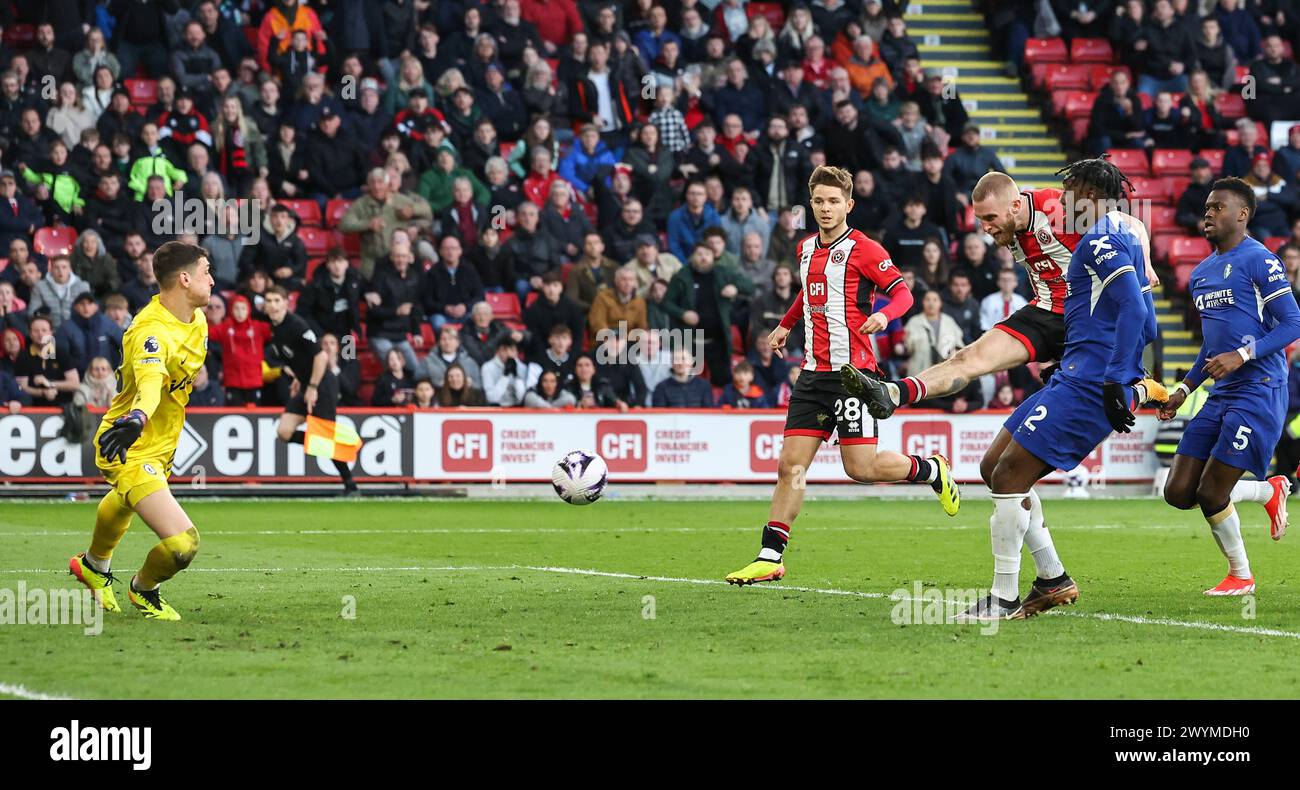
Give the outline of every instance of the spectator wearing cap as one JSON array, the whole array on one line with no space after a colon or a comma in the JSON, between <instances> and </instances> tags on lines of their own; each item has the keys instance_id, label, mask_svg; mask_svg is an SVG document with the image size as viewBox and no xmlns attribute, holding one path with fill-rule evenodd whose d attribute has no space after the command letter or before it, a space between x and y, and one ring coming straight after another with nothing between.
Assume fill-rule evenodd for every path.
<instances>
[{"instance_id":1,"label":"spectator wearing cap","mask_svg":"<svg viewBox=\"0 0 1300 790\"><path fill-rule=\"evenodd\" d=\"M361 237L360 271L367 280L374 274L376 260L388 254L394 230L414 226L423 228L431 225L433 215L430 205L424 200L406 195L392 189L386 172L378 167L369 171L366 180L366 194L352 202L339 223L339 230L345 233L358 233Z\"/></svg>"},{"instance_id":2,"label":"spectator wearing cap","mask_svg":"<svg viewBox=\"0 0 1300 790\"><path fill-rule=\"evenodd\" d=\"M1277 149L1273 161L1273 171L1283 178L1289 185L1296 186L1300 178L1300 124L1296 124L1289 127L1287 144Z\"/></svg>"},{"instance_id":3,"label":"spectator wearing cap","mask_svg":"<svg viewBox=\"0 0 1300 790\"><path fill-rule=\"evenodd\" d=\"M490 405L505 407L513 407L523 403L527 390L528 364L519 359L518 345L514 338L507 334L499 337L494 345L494 351L491 357L482 364L481 371L485 398Z\"/></svg>"},{"instance_id":4,"label":"spectator wearing cap","mask_svg":"<svg viewBox=\"0 0 1300 790\"><path fill-rule=\"evenodd\" d=\"M1209 162L1205 158L1197 157L1190 164L1191 181L1177 201L1176 216L1176 223L1195 235L1202 231L1206 201L1211 191L1211 185L1215 177Z\"/></svg>"},{"instance_id":5,"label":"spectator wearing cap","mask_svg":"<svg viewBox=\"0 0 1300 790\"><path fill-rule=\"evenodd\" d=\"M378 148L382 134L388 129L392 122L392 117L382 109L378 82L372 78L361 79L358 101L345 112L345 128L356 137L364 149L371 150Z\"/></svg>"},{"instance_id":6,"label":"spectator wearing cap","mask_svg":"<svg viewBox=\"0 0 1300 790\"><path fill-rule=\"evenodd\" d=\"M891 258L900 269L909 267L919 269L922 262L922 252L925 242L932 238L940 239L946 246L946 235L943 229L928 219L925 198L918 192L904 198L903 212L886 230L884 245L889 252Z\"/></svg>"},{"instance_id":7,"label":"spectator wearing cap","mask_svg":"<svg viewBox=\"0 0 1300 790\"><path fill-rule=\"evenodd\" d=\"M820 91L812 84L804 80L802 64L797 60L791 59L784 62L779 71L779 78L772 81L769 96L771 104L769 109L772 113L788 116L792 107L797 104L805 107L814 125L819 127L822 116L824 100Z\"/></svg>"},{"instance_id":8,"label":"spectator wearing cap","mask_svg":"<svg viewBox=\"0 0 1300 790\"><path fill-rule=\"evenodd\" d=\"M1272 171L1272 155L1266 152L1256 155L1252 160L1251 170L1243 179L1254 191L1257 201L1257 207L1248 228L1256 238L1287 236L1290 224L1288 217L1300 211L1300 195L1281 177Z\"/></svg>"},{"instance_id":9,"label":"spectator wearing cap","mask_svg":"<svg viewBox=\"0 0 1300 790\"><path fill-rule=\"evenodd\" d=\"M612 288L614 284L614 274L620 264L605 255L605 245L600 235L594 229L590 229L583 235L581 253L568 273L565 289L566 294L578 307L583 314L588 314L596 297L600 291Z\"/></svg>"},{"instance_id":10,"label":"spectator wearing cap","mask_svg":"<svg viewBox=\"0 0 1300 790\"><path fill-rule=\"evenodd\" d=\"M978 179L988 172L1005 172L1005 168L995 152L982 146L980 127L973 123L968 123L963 127L958 147L948 155L944 162L944 173L951 177L961 196L969 202L970 193Z\"/></svg>"},{"instance_id":11,"label":"spectator wearing cap","mask_svg":"<svg viewBox=\"0 0 1300 790\"><path fill-rule=\"evenodd\" d=\"M4 169L0 171L0 250L8 250L11 242L18 238L24 239L31 238L35 231L44 225L44 218L36 204L18 190L15 175L12 170Z\"/></svg>"},{"instance_id":12,"label":"spectator wearing cap","mask_svg":"<svg viewBox=\"0 0 1300 790\"><path fill-rule=\"evenodd\" d=\"M617 159L607 145L601 140L599 131L594 124L585 124L579 132L577 143L561 161L558 172L560 177L572 185L575 190L589 198L594 197L595 191L594 187L598 180L606 178L617 163Z\"/></svg>"},{"instance_id":13,"label":"spectator wearing cap","mask_svg":"<svg viewBox=\"0 0 1300 790\"><path fill-rule=\"evenodd\" d=\"M516 210L516 224L513 235L504 245L512 254L518 279L514 287L522 302L529 291L538 290L542 287L542 275L552 271L558 273L563 253L562 243L553 237L540 223L540 212L538 206L530 201L524 201Z\"/></svg>"},{"instance_id":14,"label":"spectator wearing cap","mask_svg":"<svg viewBox=\"0 0 1300 790\"><path fill-rule=\"evenodd\" d=\"M541 295L524 313L524 322L532 339L529 353L540 353L545 349L551 328L559 324L568 326L574 338L583 337L586 316L576 304L565 296L562 278L558 271L548 271L542 277Z\"/></svg>"},{"instance_id":15,"label":"spectator wearing cap","mask_svg":"<svg viewBox=\"0 0 1300 790\"><path fill-rule=\"evenodd\" d=\"M695 142L682 154L679 169L688 179L701 179L716 175L728 182L735 182L743 177L746 168L735 159L732 152L719 143L717 129L709 119L705 118L694 129Z\"/></svg>"},{"instance_id":16,"label":"spectator wearing cap","mask_svg":"<svg viewBox=\"0 0 1300 790\"><path fill-rule=\"evenodd\" d=\"M1295 61L1286 57L1281 36L1271 34L1263 39L1263 55L1251 64L1250 73L1256 82L1256 96L1247 102L1250 118L1267 123L1276 120L1300 118L1300 68Z\"/></svg>"},{"instance_id":17,"label":"spectator wearing cap","mask_svg":"<svg viewBox=\"0 0 1300 790\"><path fill-rule=\"evenodd\" d=\"M317 128L309 133L304 145L304 158L308 173L307 188L315 194L315 199L322 204L330 199L345 198L356 198L360 193L360 187L367 171L366 154L352 135L341 130L341 118L333 108L326 106L321 109Z\"/></svg>"},{"instance_id":18,"label":"spectator wearing cap","mask_svg":"<svg viewBox=\"0 0 1300 790\"><path fill-rule=\"evenodd\" d=\"M1236 146L1229 147L1225 153L1221 177L1243 177L1252 169L1255 158L1261 154L1269 154L1269 149L1259 141L1258 127L1248 117L1237 120L1236 126L1238 133L1239 141Z\"/></svg>"},{"instance_id":19,"label":"spectator wearing cap","mask_svg":"<svg viewBox=\"0 0 1300 790\"><path fill-rule=\"evenodd\" d=\"M459 239L453 235L445 235L441 241L439 248L439 262L432 267L424 278L422 297L424 310L435 332L448 322L461 323L468 319L470 311L474 304L484 299L484 288L473 265L466 265L462 260L463 248Z\"/></svg>"},{"instance_id":20,"label":"spectator wearing cap","mask_svg":"<svg viewBox=\"0 0 1300 790\"><path fill-rule=\"evenodd\" d=\"M1133 46L1146 54L1139 77L1137 89L1139 93L1153 96L1162 91L1181 92L1186 90L1189 71L1196 65L1196 49L1186 27L1176 17L1170 0L1156 0L1152 10L1152 17L1143 25L1143 35Z\"/></svg>"},{"instance_id":21,"label":"spectator wearing cap","mask_svg":"<svg viewBox=\"0 0 1300 790\"><path fill-rule=\"evenodd\" d=\"M522 94L511 87L500 65L494 63L487 66L484 75L485 85L479 89L475 100L486 117L490 119L499 133L508 138L514 138L522 132L527 121L528 114Z\"/></svg>"},{"instance_id":22,"label":"spectator wearing cap","mask_svg":"<svg viewBox=\"0 0 1300 790\"><path fill-rule=\"evenodd\" d=\"M55 333L56 346L60 354L83 375L93 358L102 357L108 360L112 368L118 367L122 361L121 344L124 331L99 311L99 307L94 297L87 292L82 292L74 299L72 312L68 319L62 322Z\"/></svg>"},{"instance_id":23,"label":"spectator wearing cap","mask_svg":"<svg viewBox=\"0 0 1300 790\"><path fill-rule=\"evenodd\" d=\"M323 265L317 267L309 282L303 289L297 304L296 312L303 317L318 335L332 334L337 338L355 332L359 333L361 328L360 311L362 284L359 272L350 266L346 253L341 247L330 250Z\"/></svg>"},{"instance_id":24,"label":"spectator wearing cap","mask_svg":"<svg viewBox=\"0 0 1300 790\"><path fill-rule=\"evenodd\" d=\"M441 111L431 105L430 94L420 87L409 90L407 104L396 113L393 119L393 126L402 136L404 145L408 147L413 144L424 141L431 127L441 126L444 132L450 132L452 128ZM462 101L466 107L472 107L473 93L465 86L453 91L452 103L456 93L463 91L467 98L463 97Z\"/></svg>"},{"instance_id":25,"label":"spectator wearing cap","mask_svg":"<svg viewBox=\"0 0 1300 790\"><path fill-rule=\"evenodd\" d=\"M195 107L195 94L188 88L183 86L177 89L174 108L161 114L158 119L159 134L165 148L169 149L171 156L176 159L184 158L187 149L196 142L206 146L211 146L213 142L208 119Z\"/></svg>"}]
</instances>

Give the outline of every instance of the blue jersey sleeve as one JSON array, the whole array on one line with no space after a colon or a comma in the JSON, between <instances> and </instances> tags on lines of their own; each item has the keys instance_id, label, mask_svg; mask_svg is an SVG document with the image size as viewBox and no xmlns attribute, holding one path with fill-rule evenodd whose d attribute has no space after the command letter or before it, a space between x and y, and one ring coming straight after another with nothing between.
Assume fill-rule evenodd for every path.
<instances>
[{"instance_id":1,"label":"blue jersey sleeve","mask_svg":"<svg viewBox=\"0 0 1300 790\"><path fill-rule=\"evenodd\" d=\"M1249 264L1249 272L1263 305L1271 327L1264 336L1247 345L1251 358L1263 358L1280 351L1300 337L1300 311L1286 274L1284 266L1276 256L1270 254L1254 258Z\"/></svg>"},{"instance_id":2,"label":"blue jersey sleeve","mask_svg":"<svg viewBox=\"0 0 1300 790\"><path fill-rule=\"evenodd\" d=\"M1113 250L1107 250L1107 236L1090 243L1094 264L1093 269L1104 298L1108 299L1115 305L1116 317L1113 349L1103 378L1104 382L1132 383L1134 365L1140 363L1142 350L1148 342L1152 329L1148 324L1148 296L1142 292L1142 282L1145 278L1145 264L1140 241L1126 226L1112 227L1109 238L1113 243Z\"/></svg>"}]
</instances>

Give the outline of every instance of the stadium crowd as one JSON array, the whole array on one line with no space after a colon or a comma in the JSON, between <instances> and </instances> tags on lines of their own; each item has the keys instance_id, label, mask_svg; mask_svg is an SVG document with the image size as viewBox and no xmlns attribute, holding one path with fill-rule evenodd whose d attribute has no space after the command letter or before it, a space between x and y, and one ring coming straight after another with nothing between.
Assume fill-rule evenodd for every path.
<instances>
[{"instance_id":1,"label":"stadium crowd","mask_svg":"<svg viewBox=\"0 0 1300 790\"><path fill-rule=\"evenodd\" d=\"M793 336L786 359L774 358L763 342L799 291L795 243L813 229L804 212L807 176L821 162L845 166L855 174L853 225L883 242L917 294L914 309L874 338L878 358L893 376L943 359L1025 303L1027 275L970 227L968 193L981 174L1003 167L938 71L925 69L895 0L818 0L809 4L712 0L453 0L449 1L57 0L41 4L0 2L0 192L9 205L0 211L0 403L101 405L110 397L122 330L157 289L149 250L174 237L206 246L218 288L208 309L211 343L206 377L194 386L198 406L283 403L288 387L263 349L268 332L260 306L267 287L281 285L327 347L343 383L344 405L583 407L744 407L785 405L803 341ZM956 411L1010 406L1038 384L1021 368L932 404ZM692 330L704 342L675 348L670 336L603 338L619 329ZM1008 29L996 8L989 14L995 36L1021 36L1033 10Z\"/></svg>"}]
</instances>

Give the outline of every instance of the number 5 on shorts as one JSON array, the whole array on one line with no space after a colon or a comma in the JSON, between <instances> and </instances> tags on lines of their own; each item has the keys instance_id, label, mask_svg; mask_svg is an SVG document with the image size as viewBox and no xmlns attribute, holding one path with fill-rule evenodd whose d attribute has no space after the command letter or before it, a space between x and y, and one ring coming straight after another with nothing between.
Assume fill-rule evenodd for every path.
<instances>
[{"instance_id":1,"label":"number 5 on shorts","mask_svg":"<svg viewBox=\"0 0 1300 790\"><path fill-rule=\"evenodd\" d=\"M1234 448L1240 451L1246 449L1249 443L1250 434L1252 433L1252 428L1245 426L1239 426L1233 445Z\"/></svg>"}]
</instances>

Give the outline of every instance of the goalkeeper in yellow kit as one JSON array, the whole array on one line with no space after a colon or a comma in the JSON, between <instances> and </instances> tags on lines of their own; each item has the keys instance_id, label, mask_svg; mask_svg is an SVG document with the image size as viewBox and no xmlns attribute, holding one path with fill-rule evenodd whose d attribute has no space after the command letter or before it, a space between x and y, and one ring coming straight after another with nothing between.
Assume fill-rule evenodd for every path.
<instances>
[{"instance_id":1,"label":"goalkeeper in yellow kit","mask_svg":"<svg viewBox=\"0 0 1300 790\"><path fill-rule=\"evenodd\" d=\"M208 334L206 318L201 308L208 304L214 283L206 250L199 246L170 241L156 249L153 266L161 290L134 318L123 338L123 362L117 373L117 392L95 436L96 461L111 489L99 503L90 549L71 558L68 566L73 576L90 589L106 612L120 612L112 584L111 556L137 513L160 539L128 586L128 600L148 618L179 621L180 615L161 598L160 585L191 564L200 544L197 530L166 485L194 379L206 360Z\"/></svg>"}]
</instances>

